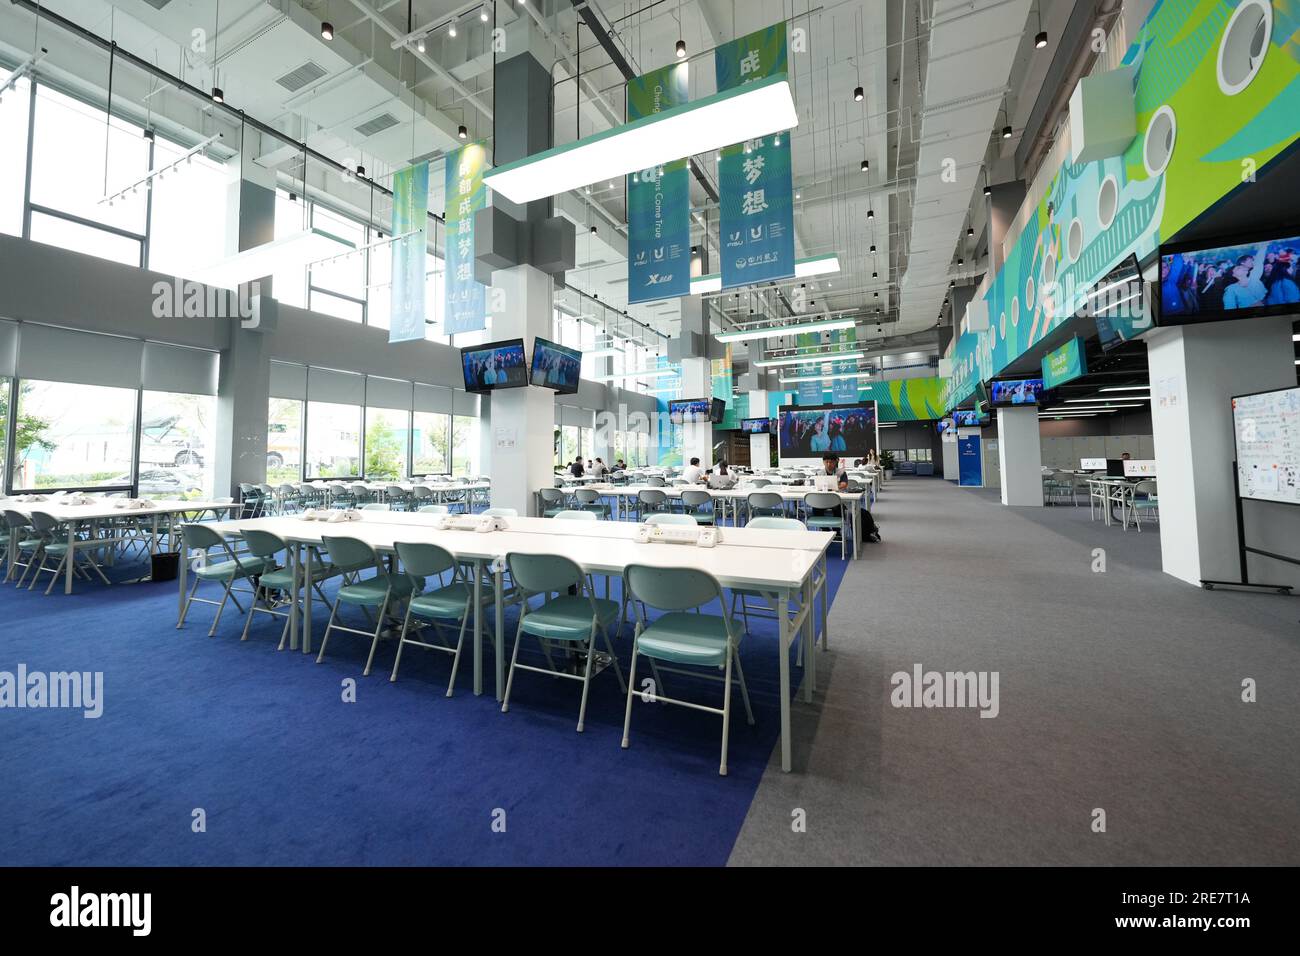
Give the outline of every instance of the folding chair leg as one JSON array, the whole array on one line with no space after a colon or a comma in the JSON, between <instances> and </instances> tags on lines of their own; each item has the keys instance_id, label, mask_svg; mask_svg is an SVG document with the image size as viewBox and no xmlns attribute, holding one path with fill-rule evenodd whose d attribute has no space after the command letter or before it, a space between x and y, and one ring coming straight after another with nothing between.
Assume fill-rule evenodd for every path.
<instances>
[{"instance_id":1,"label":"folding chair leg","mask_svg":"<svg viewBox=\"0 0 1300 956\"><path fill-rule=\"evenodd\" d=\"M446 694L447 698L453 696L454 687L465 636L469 624L470 614L468 608L462 619L461 626L453 658L453 664Z\"/></svg>"},{"instance_id":2,"label":"folding chair leg","mask_svg":"<svg viewBox=\"0 0 1300 956\"><path fill-rule=\"evenodd\" d=\"M586 664L583 681L583 690L581 700L579 717L577 727L577 732L582 733L584 728L585 714L589 693L594 656L594 649L596 629L596 625L594 621L587 646Z\"/></svg>"},{"instance_id":3,"label":"folding chair leg","mask_svg":"<svg viewBox=\"0 0 1300 956\"><path fill-rule=\"evenodd\" d=\"M412 613L409 603L403 622L402 629L399 636L399 640L393 668L390 677L390 682L395 682L397 678L401 658L409 629Z\"/></svg>"},{"instance_id":4,"label":"folding chair leg","mask_svg":"<svg viewBox=\"0 0 1300 956\"><path fill-rule=\"evenodd\" d=\"M504 713L508 712L509 702L512 689L516 663L522 636L522 612L519 626L518 626L507 679L507 683L503 700L502 711Z\"/></svg>"},{"instance_id":5,"label":"folding chair leg","mask_svg":"<svg viewBox=\"0 0 1300 956\"><path fill-rule=\"evenodd\" d=\"M633 695L636 691L635 683L638 649L638 641L634 638L633 652L631 661L626 695L625 718L621 747L626 750L631 745L629 740Z\"/></svg>"},{"instance_id":6,"label":"folding chair leg","mask_svg":"<svg viewBox=\"0 0 1300 956\"><path fill-rule=\"evenodd\" d=\"M330 634L336 618L338 607L341 602L336 600L332 606L331 614L327 626L321 645L316 662L318 664L322 662Z\"/></svg>"},{"instance_id":7,"label":"folding chair leg","mask_svg":"<svg viewBox=\"0 0 1300 956\"><path fill-rule=\"evenodd\" d=\"M626 686L621 670L617 655L614 650L608 631L601 624L601 631L604 637L605 646L611 658L612 664L619 683L620 691L624 690Z\"/></svg>"},{"instance_id":8,"label":"folding chair leg","mask_svg":"<svg viewBox=\"0 0 1300 956\"><path fill-rule=\"evenodd\" d=\"M259 594L263 595L263 600L267 605L269 610L269 600L266 595L266 589L262 588L259 583L254 589L254 594L251 602L249 611L246 616L246 622L241 635L241 642L247 641L249 632L256 608Z\"/></svg>"},{"instance_id":9,"label":"folding chair leg","mask_svg":"<svg viewBox=\"0 0 1300 956\"><path fill-rule=\"evenodd\" d=\"M747 716L747 721L750 726L754 725L755 721L751 707L738 649L733 650L739 684L743 701Z\"/></svg>"},{"instance_id":10,"label":"folding chair leg","mask_svg":"<svg viewBox=\"0 0 1300 956\"><path fill-rule=\"evenodd\" d=\"M194 599L195 593L200 582L199 578L195 575L194 580L177 624L177 629L183 628L184 623Z\"/></svg>"},{"instance_id":11,"label":"folding chair leg","mask_svg":"<svg viewBox=\"0 0 1300 956\"><path fill-rule=\"evenodd\" d=\"M51 577L50 583L44 593L46 597L49 596L54 586L60 579L66 566L69 555L66 553L60 561ZM36 584L34 579L33 584Z\"/></svg>"},{"instance_id":12,"label":"folding chair leg","mask_svg":"<svg viewBox=\"0 0 1300 956\"><path fill-rule=\"evenodd\" d=\"M369 676L383 629L385 617L389 602L389 597L387 593L376 615L376 626L367 662L363 672L363 676Z\"/></svg>"},{"instance_id":13,"label":"folding chair leg","mask_svg":"<svg viewBox=\"0 0 1300 956\"><path fill-rule=\"evenodd\" d=\"M225 608L226 603L230 598L235 578L232 576L226 585L222 600L209 632L208 636L213 637Z\"/></svg>"},{"instance_id":14,"label":"folding chair leg","mask_svg":"<svg viewBox=\"0 0 1300 956\"><path fill-rule=\"evenodd\" d=\"M727 761L729 738L729 730L731 687L731 667L734 650L729 647L725 672L723 720L720 769L718 774L727 775Z\"/></svg>"}]
</instances>

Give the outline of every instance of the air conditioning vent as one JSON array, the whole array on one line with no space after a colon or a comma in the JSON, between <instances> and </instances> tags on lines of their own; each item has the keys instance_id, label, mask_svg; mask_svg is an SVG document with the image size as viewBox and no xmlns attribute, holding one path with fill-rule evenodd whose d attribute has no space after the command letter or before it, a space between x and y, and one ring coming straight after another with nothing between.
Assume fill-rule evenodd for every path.
<instances>
[{"instance_id":1,"label":"air conditioning vent","mask_svg":"<svg viewBox=\"0 0 1300 956\"><path fill-rule=\"evenodd\" d=\"M306 61L300 66L278 78L276 82L290 92L294 93L326 76L327 72L324 68L311 61Z\"/></svg>"},{"instance_id":2,"label":"air conditioning vent","mask_svg":"<svg viewBox=\"0 0 1300 956\"><path fill-rule=\"evenodd\" d=\"M398 124L398 119L389 113L383 113L356 127L356 131L364 137L371 137Z\"/></svg>"},{"instance_id":3,"label":"air conditioning vent","mask_svg":"<svg viewBox=\"0 0 1300 956\"><path fill-rule=\"evenodd\" d=\"M599 258L576 264L575 268L580 269L585 269L600 266L607 264L607 260L604 258Z\"/></svg>"}]
</instances>

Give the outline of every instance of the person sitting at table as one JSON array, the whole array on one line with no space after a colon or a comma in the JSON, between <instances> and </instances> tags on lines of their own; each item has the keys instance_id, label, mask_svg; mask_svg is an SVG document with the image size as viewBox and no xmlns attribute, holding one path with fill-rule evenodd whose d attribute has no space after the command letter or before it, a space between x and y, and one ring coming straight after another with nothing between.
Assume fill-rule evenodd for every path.
<instances>
[{"instance_id":1,"label":"person sitting at table","mask_svg":"<svg viewBox=\"0 0 1300 956\"><path fill-rule=\"evenodd\" d=\"M828 475L835 475L837 488L841 491L847 490L848 484L848 477L846 471L840 466L840 462L838 456L832 453L823 454L823 459L824 473Z\"/></svg>"},{"instance_id":2,"label":"person sitting at table","mask_svg":"<svg viewBox=\"0 0 1300 956\"><path fill-rule=\"evenodd\" d=\"M598 478L605 477L608 471L601 457L597 457L591 472L592 476Z\"/></svg>"},{"instance_id":3,"label":"person sitting at table","mask_svg":"<svg viewBox=\"0 0 1300 956\"><path fill-rule=\"evenodd\" d=\"M627 467L625 461L620 458L616 462L614 468L615 471L624 471Z\"/></svg>"},{"instance_id":4,"label":"person sitting at table","mask_svg":"<svg viewBox=\"0 0 1300 956\"><path fill-rule=\"evenodd\" d=\"M1125 451L1121 453L1121 460L1131 460L1131 453Z\"/></svg>"},{"instance_id":5,"label":"person sitting at table","mask_svg":"<svg viewBox=\"0 0 1300 956\"><path fill-rule=\"evenodd\" d=\"M683 471L682 478L689 484L698 484L703 474L703 470L700 466L700 459L697 457L692 457L689 464Z\"/></svg>"},{"instance_id":6,"label":"person sitting at table","mask_svg":"<svg viewBox=\"0 0 1300 956\"><path fill-rule=\"evenodd\" d=\"M707 478L707 487L711 489L726 490L735 486L737 479L735 473L729 471L725 462L720 462L716 470L711 470Z\"/></svg>"},{"instance_id":7,"label":"person sitting at table","mask_svg":"<svg viewBox=\"0 0 1300 956\"><path fill-rule=\"evenodd\" d=\"M571 476L578 478L583 477L585 472L581 458L576 458L571 464L569 469Z\"/></svg>"}]
</instances>

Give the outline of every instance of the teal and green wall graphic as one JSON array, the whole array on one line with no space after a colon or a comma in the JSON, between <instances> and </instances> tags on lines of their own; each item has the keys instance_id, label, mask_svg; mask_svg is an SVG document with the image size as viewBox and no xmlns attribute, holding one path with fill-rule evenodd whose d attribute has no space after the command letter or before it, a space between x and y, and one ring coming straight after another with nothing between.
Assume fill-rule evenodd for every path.
<instances>
[{"instance_id":1,"label":"teal and green wall graphic","mask_svg":"<svg viewBox=\"0 0 1300 956\"><path fill-rule=\"evenodd\" d=\"M859 378L859 386L854 398L842 403L827 389L808 401L792 392L768 392L768 416L775 417L780 406L794 404L810 405L823 404L848 404L859 401L876 401L880 422L939 420L944 414L942 405L945 379L937 377L920 377L863 383Z\"/></svg>"},{"instance_id":2,"label":"teal and green wall graphic","mask_svg":"<svg viewBox=\"0 0 1300 956\"><path fill-rule=\"evenodd\" d=\"M790 136L782 133L723 148L719 170L721 270L723 288L728 288L795 275L795 246ZM719 46L715 52L716 87L720 93L753 81L787 73L788 66L785 21Z\"/></svg>"},{"instance_id":3,"label":"teal and green wall graphic","mask_svg":"<svg viewBox=\"0 0 1300 956\"><path fill-rule=\"evenodd\" d=\"M1138 133L1123 155L1088 163L1062 165L986 292L990 329L961 335L952 353L954 369L942 403L947 410L969 398L979 380L987 380L1043 341L1044 337L1074 314L1085 292L1131 253L1144 259L1198 216L1238 188L1249 188L1257 171L1300 138L1300 2L1290 0L1160 0L1123 57L1122 65L1133 73ZM1250 69L1234 62L1237 52L1252 44L1224 43L1234 15L1240 6L1267 9L1271 28L1254 76L1243 86ZM1119 331L1129 338L1145 331L1140 317Z\"/></svg>"},{"instance_id":4,"label":"teal and green wall graphic","mask_svg":"<svg viewBox=\"0 0 1300 956\"><path fill-rule=\"evenodd\" d=\"M1044 356L1041 363L1041 372L1045 388L1051 389L1086 374L1086 362L1084 345L1081 337L1075 336L1063 345Z\"/></svg>"},{"instance_id":5,"label":"teal and green wall graphic","mask_svg":"<svg viewBox=\"0 0 1300 956\"><path fill-rule=\"evenodd\" d=\"M690 294L690 260L689 177L686 158L635 172L627 177L628 217L628 300L631 304ZM627 119L634 121L689 102L688 63L675 63L631 80L627 88Z\"/></svg>"}]
</instances>

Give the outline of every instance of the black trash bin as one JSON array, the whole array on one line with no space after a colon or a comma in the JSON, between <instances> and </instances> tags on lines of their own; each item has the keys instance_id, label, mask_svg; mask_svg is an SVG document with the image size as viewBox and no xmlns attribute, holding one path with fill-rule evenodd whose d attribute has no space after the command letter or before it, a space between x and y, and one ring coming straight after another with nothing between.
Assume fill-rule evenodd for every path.
<instances>
[{"instance_id":1,"label":"black trash bin","mask_svg":"<svg viewBox=\"0 0 1300 956\"><path fill-rule=\"evenodd\" d=\"M151 579L156 582L176 580L178 576L180 555L178 552L164 552L151 555Z\"/></svg>"}]
</instances>

